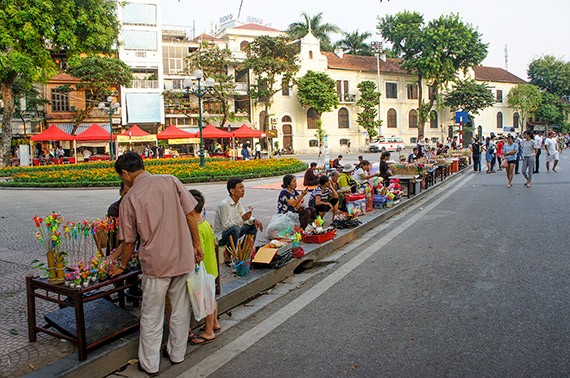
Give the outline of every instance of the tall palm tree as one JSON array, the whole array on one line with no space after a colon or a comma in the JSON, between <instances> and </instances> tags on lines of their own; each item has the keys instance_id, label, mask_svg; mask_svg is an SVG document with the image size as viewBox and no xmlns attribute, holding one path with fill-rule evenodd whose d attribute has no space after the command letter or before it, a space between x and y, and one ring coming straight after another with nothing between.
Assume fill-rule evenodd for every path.
<instances>
[{"instance_id":1,"label":"tall palm tree","mask_svg":"<svg viewBox=\"0 0 570 378\"><path fill-rule=\"evenodd\" d=\"M340 33L341 29L336 25L329 23L323 23L322 19L323 13L321 12L314 16L310 16L305 11L301 15L303 21L291 23L288 28L287 32L292 38L297 39L304 37L310 30L314 36L320 40L321 50L326 51L332 51L333 49L329 33Z\"/></svg>"},{"instance_id":2,"label":"tall palm tree","mask_svg":"<svg viewBox=\"0 0 570 378\"><path fill-rule=\"evenodd\" d=\"M345 53L357 55L365 55L370 56L374 54L374 52L371 46L364 41L373 35L369 32L365 32L361 33L357 30L350 33L343 32L344 38L335 43L335 48L341 48Z\"/></svg>"}]
</instances>

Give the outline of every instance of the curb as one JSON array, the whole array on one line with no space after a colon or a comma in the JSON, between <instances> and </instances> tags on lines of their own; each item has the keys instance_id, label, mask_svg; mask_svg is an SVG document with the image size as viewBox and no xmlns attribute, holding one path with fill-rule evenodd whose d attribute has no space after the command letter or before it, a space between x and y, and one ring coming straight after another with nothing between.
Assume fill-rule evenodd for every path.
<instances>
[{"instance_id":1,"label":"curb","mask_svg":"<svg viewBox=\"0 0 570 378\"><path fill-rule=\"evenodd\" d=\"M280 282L293 275L295 270L301 266L310 266L346 244L417 203L426 195L441 190L461 176L470 171L469 166L437 183L433 186L406 200L391 209L386 210L373 217L365 218L360 226L349 230L339 230L340 235L331 240L321 244L304 244L305 254L301 259L293 259L283 267L278 269L259 269L253 270L245 277L238 277L222 287L222 293L218 298L219 313L222 314L271 288ZM78 361L77 354L73 353L58 361L33 372L25 376L30 378L57 377L88 377L99 378L113 373L125 366L125 362L137 357L139 333L136 331L90 352L86 361ZM163 369L165 372L168 368L165 363ZM192 328L197 325L193 323Z\"/></svg>"}]
</instances>

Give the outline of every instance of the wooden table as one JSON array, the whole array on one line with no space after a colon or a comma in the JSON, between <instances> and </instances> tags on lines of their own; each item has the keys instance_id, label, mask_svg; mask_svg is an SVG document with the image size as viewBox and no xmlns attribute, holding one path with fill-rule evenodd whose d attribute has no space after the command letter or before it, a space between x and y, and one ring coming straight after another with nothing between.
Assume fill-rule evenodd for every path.
<instances>
[{"instance_id":1,"label":"wooden table","mask_svg":"<svg viewBox=\"0 0 570 378\"><path fill-rule=\"evenodd\" d=\"M394 176L390 176L390 180L394 179L398 179L400 181L400 185L402 186L406 185L407 191L407 198L410 198L411 195L415 195L417 194L415 188L414 182L417 178L417 176L411 175L392 175Z\"/></svg>"},{"instance_id":2,"label":"wooden table","mask_svg":"<svg viewBox=\"0 0 570 378\"><path fill-rule=\"evenodd\" d=\"M52 284L46 279L30 276L26 277L27 300L28 310L28 334L30 343L37 341L37 333L42 332L71 342L77 345L79 360L86 360L88 351L102 345L119 336L139 328L138 320L133 325L132 318L130 323L119 329L105 329L102 336L92 340L89 344L86 332L86 316L84 307L86 303L92 302L104 298L110 298L111 294L118 293L120 307L125 308L125 290L129 288L135 288L138 284L137 280L140 270L134 270L114 278L101 282L91 284L87 287L77 288L71 288L62 284ZM36 298L56 303L65 311L69 307L73 307L75 322L72 327L76 333L66 332L52 323L42 326L36 325ZM90 317L100 318L101 325L111 328L119 323L113 318L106 318L97 314L86 314ZM120 314L123 318L132 317L129 313L113 304L109 305L126 314ZM51 327L58 328L60 332L50 329ZM48 314L44 318L49 322ZM104 305L109 301L105 300Z\"/></svg>"}]
</instances>

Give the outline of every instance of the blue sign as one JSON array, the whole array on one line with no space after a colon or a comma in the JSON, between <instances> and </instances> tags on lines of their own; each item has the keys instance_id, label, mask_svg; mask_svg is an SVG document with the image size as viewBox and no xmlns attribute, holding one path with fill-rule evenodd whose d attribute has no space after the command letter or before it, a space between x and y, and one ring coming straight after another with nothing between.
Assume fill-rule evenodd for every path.
<instances>
[{"instance_id":1,"label":"blue sign","mask_svg":"<svg viewBox=\"0 0 570 378\"><path fill-rule=\"evenodd\" d=\"M468 123L468 112L456 112L455 115L455 123L457 124L464 123L462 124Z\"/></svg>"}]
</instances>

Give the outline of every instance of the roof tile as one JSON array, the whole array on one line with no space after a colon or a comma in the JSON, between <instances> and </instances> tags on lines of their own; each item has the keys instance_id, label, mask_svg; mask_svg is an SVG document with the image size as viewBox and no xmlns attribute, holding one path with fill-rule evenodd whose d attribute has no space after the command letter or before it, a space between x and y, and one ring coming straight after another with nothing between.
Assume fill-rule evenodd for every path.
<instances>
[{"instance_id":1,"label":"roof tile","mask_svg":"<svg viewBox=\"0 0 570 378\"><path fill-rule=\"evenodd\" d=\"M493 82L503 82L508 83L519 84L526 83L526 81L507 71L501 68L496 67L476 66L473 68L475 75L475 79L477 80Z\"/></svg>"},{"instance_id":2,"label":"roof tile","mask_svg":"<svg viewBox=\"0 0 570 378\"><path fill-rule=\"evenodd\" d=\"M328 59L328 68L331 69L352 70L373 72L377 72L377 58L374 56L363 56L348 54L344 54L342 58L338 57L335 53L327 52L321 52ZM400 66L401 59L387 58L385 62L380 59L380 71L390 73L406 74L409 73Z\"/></svg>"}]
</instances>

